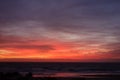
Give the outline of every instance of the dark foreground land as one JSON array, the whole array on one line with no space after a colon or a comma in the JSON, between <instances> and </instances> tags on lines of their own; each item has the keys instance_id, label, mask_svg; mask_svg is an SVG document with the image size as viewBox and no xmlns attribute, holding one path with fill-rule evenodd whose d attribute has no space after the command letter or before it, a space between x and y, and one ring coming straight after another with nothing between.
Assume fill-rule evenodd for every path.
<instances>
[{"instance_id":1,"label":"dark foreground land","mask_svg":"<svg viewBox=\"0 0 120 80\"><path fill-rule=\"evenodd\" d=\"M24 75L21 74L17 72L10 73L6 73L0 72L0 80L120 80L120 75L96 75L96 77L92 77L91 75L91 79L89 76L89 78L85 77L32 77L32 73L27 73Z\"/></svg>"}]
</instances>

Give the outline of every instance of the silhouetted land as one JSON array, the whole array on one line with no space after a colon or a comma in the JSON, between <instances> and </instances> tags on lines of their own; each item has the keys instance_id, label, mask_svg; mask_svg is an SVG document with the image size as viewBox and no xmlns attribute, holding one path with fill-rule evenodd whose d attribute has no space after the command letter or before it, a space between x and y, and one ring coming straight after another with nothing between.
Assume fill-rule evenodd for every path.
<instances>
[{"instance_id":1,"label":"silhouetted land","mask_svg":"<svg viewBox=\"0 0 120 80\"><path fill-rule=\"evenodd\" d=\"M0 80L120 80L120 75L96 75L96 78L91 78L77 77L32 77L32 73L28 72L30 73L27 73L24 75L17 72L13 72L11 73L7 72L7 73L0 72Z\"/></svg>"},{"instance_id":2,"label":"silhouetted land","mask_svg":"<svg viewBox=\"0 0 120 80\"><path fill-rule=\"evenodd\" d=\"M120 80L120 64L119 62L113 63L78 63L80 62L76 63L71 63L73 62L69 63L65 62L66 63L60 62L62 63L42 63L38 62L36 63L28 62L30 63L26 62L27 63L20 62L22 63L15 62L17 63L13 62L9 63L5 62L1 63L0 64L0 80ZM71 74L67 75L69 74L63 74L65 73L72 73L73 76L71 78Z\"/></svg>"}]
</instances>

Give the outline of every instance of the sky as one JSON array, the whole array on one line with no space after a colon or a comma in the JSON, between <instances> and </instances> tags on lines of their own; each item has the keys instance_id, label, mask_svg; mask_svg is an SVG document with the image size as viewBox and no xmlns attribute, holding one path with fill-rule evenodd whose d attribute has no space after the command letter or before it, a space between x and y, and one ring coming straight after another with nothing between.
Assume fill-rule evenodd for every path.
<instances>
[{"instance_id":1,"label":"sky","mask_svg":"<svg viewBox=\"0 0 120 80\"><path fill-rule=\"evenodd\" d=\"M0 61L52 61L50 62L58 61L71 61L69 62L76 61L83 61L81 62L88 61L120 61L120 0L0 0Z\"/></svg>"}]
</instances>

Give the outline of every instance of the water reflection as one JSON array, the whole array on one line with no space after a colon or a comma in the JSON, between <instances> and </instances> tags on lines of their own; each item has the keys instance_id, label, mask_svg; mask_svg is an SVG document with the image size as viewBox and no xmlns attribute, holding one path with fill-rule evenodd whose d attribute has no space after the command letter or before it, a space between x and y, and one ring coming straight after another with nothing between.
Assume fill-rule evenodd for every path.
<instances>
[{"instance_id":1,"label":"water reflection","mask_svg":"<svg viewBox=\"0 0 120 80\"><path fill-rule=\"evenodd\" d=\"M33 74L33 77L79 77L92 78L104 76L111 75L120 75L116 73L77 73L65 72L61 72L59 73L42 73L38 74L40 73L36 74Z\"/></svg>"}]
</instances>

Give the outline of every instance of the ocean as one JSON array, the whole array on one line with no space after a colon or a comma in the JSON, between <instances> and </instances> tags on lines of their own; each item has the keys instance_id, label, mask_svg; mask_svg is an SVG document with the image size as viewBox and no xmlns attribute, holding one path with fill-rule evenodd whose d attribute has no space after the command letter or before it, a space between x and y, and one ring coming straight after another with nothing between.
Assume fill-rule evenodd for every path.
<instances>
[{"instance_id":1,"label":"ocean","mask_svg":"<svg viewBox=\"0 0 120 80\"><path fill-rule=\"evenodd\" d=\"M33 77L47 77L45 76L50 77L72 77L85 76L89 76L89 77L97 75L109 75L107 74L114 75L120 75L120 63L118 62L111 63L99 62L100 63L95 62L97 63L93 62L95 63L90 62L86 63L88 62L82 63L84 62L1 62L0 65L0 72L18 72L24 74L30 72L33 74Z\"/></svg>"}]
</instances>

